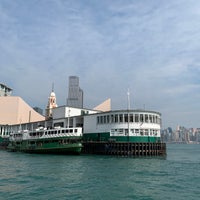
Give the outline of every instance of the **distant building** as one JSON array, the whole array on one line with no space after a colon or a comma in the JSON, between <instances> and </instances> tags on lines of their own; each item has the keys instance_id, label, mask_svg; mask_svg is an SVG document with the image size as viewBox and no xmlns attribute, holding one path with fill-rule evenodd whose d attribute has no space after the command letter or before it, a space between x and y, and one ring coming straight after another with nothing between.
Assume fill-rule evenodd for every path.
<instances>
[{"instance_id":1,"label":"distant building","mask_svg":"<svg viewBox=\"0 0 200 200\"><path fill-rule=\"evenodd\" d=\"M67 106L78 108L83 108L83 91L84 90L80 89L79 84L79 77L75 76L70 76L69 79L68 97L67 100Z\"/></svg>"},{"instance_id":2,"label":"distant building","mask_svg":"<svg viewBox=\"0 0 200 200\"><path fill-rule=\"evenodd\" d=\"M11 96L12 90L12 89L3 84L0 83L0 96Z\"/></svg>"}]
</instances>

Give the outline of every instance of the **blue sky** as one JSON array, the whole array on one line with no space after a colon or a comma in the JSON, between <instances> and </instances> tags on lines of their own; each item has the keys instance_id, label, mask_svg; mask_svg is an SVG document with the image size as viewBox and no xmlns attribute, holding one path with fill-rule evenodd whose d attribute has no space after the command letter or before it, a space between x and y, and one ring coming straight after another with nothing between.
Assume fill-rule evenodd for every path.
<instances>
[{"instance_id":1,"label":"blue sky","mask_svg":"<svg viewBox=\"0 0 200 200\"><path fill-rule=\"evenodd\" d=\"M200 127L200 41L200 1L194 0L111 0L29 0L0 0L0 82L14 89L13 95L20 96L31 106L38 106L45 109L53 81L58 105L65 105L68 91L68 76L73 75L79 76L81 87L84 91L84 106L91 109L108 98L112 98L112 109L127 108L127 93L128 87L130 92L131 108L135 109L142 108L162 112L163 128L170 126L183 125L187 127Z\"/></svg>"}]
</instances>

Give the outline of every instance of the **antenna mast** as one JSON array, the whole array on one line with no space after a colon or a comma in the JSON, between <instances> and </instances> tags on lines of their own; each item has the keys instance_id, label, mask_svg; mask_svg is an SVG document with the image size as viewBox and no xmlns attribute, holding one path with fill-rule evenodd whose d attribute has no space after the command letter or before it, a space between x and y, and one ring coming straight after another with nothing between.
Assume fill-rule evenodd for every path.
<instances>
[{"instance_id":1,"label":"antenna mast","mask_svg":"<svg viewBox=\"0 0 200 200\"><path fill-rule=\"evenodd\" d=\"M52 92L54 92L54 83L52 83Z\"/></svg>"},{"instance_id":2,"label":"antenna mast","mask_svg":"<svg viewBox=\"0 0 200 200\"><path fill-rule=\"evenodd\" d=\"M128 105L128 110L130 110L130 94L129 89L128 87L127 95L127 99L128 103L127 101Z\"/></svg>"}]
</instances>

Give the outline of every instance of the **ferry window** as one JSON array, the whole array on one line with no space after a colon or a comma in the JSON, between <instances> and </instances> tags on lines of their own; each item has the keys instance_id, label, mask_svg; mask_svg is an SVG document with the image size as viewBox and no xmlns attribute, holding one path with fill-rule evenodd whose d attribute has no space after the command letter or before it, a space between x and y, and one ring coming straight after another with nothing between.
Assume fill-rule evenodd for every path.
<instances>
[{"instance_id":1,"label":"ferry window","mask_svg":"<svg viewBox=\"0 0 200 200\"><path fill-rule=\"evenodd\" d=\"M65 133L65 130L62 130L62 133Z\"/></svg>"},{"instance_id":2,"label":"ferry window","mask_svg":"<svg viewBox=\"0 0 200 200\"><path fill-rule=\"evenodd\" d=\"M137 135L139 134L139 129L135 129L136 136Z\"/></svg>"},{"instance_id":3,"label":"ferry window","mask_svg":"<svg viewBox=\"0 0 200 200\"><path fill-rule=\"evenodd\" d=\"M77 133L77 129L75 129L74 132Z\"/></svg>"},{"instance_id":4,"label":"ferry window","mask_svg":"<svg viewBox=\"0 0 200 200\"><path fill-rule=\"evenodd\" d=\"M148 136L148 129L145 129L145 135Z\"/></svg>"},{"instance_id":5,"label":"ferry window","mask_svg":"<svg viewBox=\"0 0 200 200\"><path fill-rule=\"evenodd\" d=\"M137 113L135 116L135 122L139 122L139 115Z\"/></svg>"},{"instance_id":6,"label":"ferry window","mask_svg":"<svg viewBox=\"0 0 200 200\"><path fill-rule=\"evenodd\" d=\"M132 122L133 122L133 114L130 114L129 117L129 121Z\"/></svg>"},{"instance_id":7,"label":"ferry window","mask_svg":"<svg viewBox=\"0 0 200 200\"><path fill-rule=\"evenodd\" d=\"M123 122L123 114L120 114L119 117L119 121L122 122Z\"/></svg>"},{"instance_id":8,"label":"ferry window","mask_svg":"<svg viewBox=\"0 0 200 200\"><path fill-rule=\"evenodd\" d=\"M140 122L144 122L144 119L143 114L140 114Z\"/></svg>"},{"instance_id":9,"label":"ferry window","mask_svg":"<svg viewBox=\"0 0 200 200\"><path fill-rule=\"evenodd\" d=\"M115 122L118 122L118 115L115 115Z\"/></svg>"},{"instance_id":10,"label":"ferry window","mask_svg":"<svg viewBox=\"0 0 200 200\"><path fill-rule=\"evenodd\" d=\"M124 121L127 122L128 122L128 114L124 114Z\"/></svg>"},{"instance_id":11,"label":"ferry window","mask_svg":"<svg viewBox=\"0 0 200 200\"><path fill-rule=\"evenodd\" d=\"M148 116L149 115L145 114L145 122L148 123Z\"/></svg>"},{"instance_id":12,"label":"ferry window","mask_svg":"<svg viewBox=\"0 0 200 200\"><path fill-rule=\"evenodd\" d=\"M70 129L70 133L73 133L73 129Z\"/></svg>"}]
</instances>

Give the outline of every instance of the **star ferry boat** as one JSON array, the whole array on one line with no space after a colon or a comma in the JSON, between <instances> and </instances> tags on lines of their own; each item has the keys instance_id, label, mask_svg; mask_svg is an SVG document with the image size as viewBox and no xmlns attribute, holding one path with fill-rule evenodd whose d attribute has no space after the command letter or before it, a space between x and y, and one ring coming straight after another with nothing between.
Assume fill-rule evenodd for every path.
<instances>
[{"instance_id":1,"label":"star ferry boat","mask_svg":"<svg viewBox=\"0 0 200 200\"><path fill-rule=\"evenodd\" d=\"M80 154L82 147L81 141L82 133L82 128L78 127L74 128L59 128L61 127L50 129L49 129L41 127L33 131L23 130L16 132L10 134L10 141L8 146L8 150L13 151L19 151L29 153L51 154Z\"/></svg>"}]
</instances>

